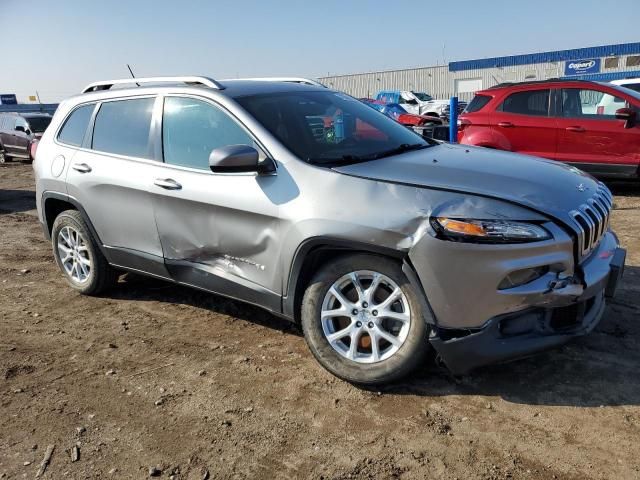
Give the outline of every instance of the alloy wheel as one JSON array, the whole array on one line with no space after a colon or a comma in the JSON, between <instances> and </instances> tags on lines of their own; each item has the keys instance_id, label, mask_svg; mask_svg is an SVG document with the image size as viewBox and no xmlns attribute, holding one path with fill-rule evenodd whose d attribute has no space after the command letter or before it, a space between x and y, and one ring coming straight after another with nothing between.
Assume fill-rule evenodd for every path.
<instances>
[{"instance_id":1,"label":"alloy wheel","mask_svg":"<svg viewBox=\"0 0 640 480\"><path fill-rule=\"evenodd\" d=\"M401 289L392 279L378 272L366 270L360 270L346 274L333 283L325 295L321 310L321 322L324 335L331 347L344 358L359 363L373 363L385 360L395 354L406 341L410 327L411 315L408 299Z\"/></svg>"},{"instance_id":2,"label":"alloy wheel","mask_svg":"<svg viewBox=\"0 0 640 480\"><path fill-rule=\"evenodd\" d=\"M84 283L88 281L91 271L91 262L86 241L80 233L75 229L69 226L66 226L60 230L58 235L57 244L59 258L65 272L72 280L78 283Z\"/></svg>"}]
</instances>

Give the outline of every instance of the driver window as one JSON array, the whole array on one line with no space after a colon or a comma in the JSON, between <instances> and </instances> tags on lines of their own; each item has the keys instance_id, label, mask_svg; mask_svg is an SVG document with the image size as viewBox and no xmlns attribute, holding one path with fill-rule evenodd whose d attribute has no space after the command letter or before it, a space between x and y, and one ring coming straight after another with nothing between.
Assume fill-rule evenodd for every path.
<instances>
[{"instance_id":1,"label":"driver window","mask_svg":"<svg viewBox=\"0 0 640 480\"><path fill-rule=\"evenodd\" d=\"M205 170L209 170L209 156L212 150L221 147L231 145L247 145L256 147L255 143L248 133L233 119L225 112L219 108L207 102L185 97L166 97L164 101L164 108L162 130L164 161L168 164L176 165Z\"/></svg>"},{"instance_id":2,"label":"driver window","mask_svg":"<svg viewBox=\"0 0 640 480\"><path fill-rule=\"evenodd\" d=\"M615 120L615 111L628 105L624 99L599 91L591 89L563 89L562 92L563 117L576 118L606 119Z\"/></svg>"}]
</instances>

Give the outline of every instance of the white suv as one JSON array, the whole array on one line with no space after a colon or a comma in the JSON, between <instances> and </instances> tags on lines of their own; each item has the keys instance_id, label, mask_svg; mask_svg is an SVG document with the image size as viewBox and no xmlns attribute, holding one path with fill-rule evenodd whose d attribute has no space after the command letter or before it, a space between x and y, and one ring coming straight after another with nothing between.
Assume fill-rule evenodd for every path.
<instances>
[{"instance_id":1,"label":"white suv","mask_svg":"<svg viewBox=\"0 0 640 480\"><path fill-rule=\"evenodd\" d=\"M616 80L609 83L611 83L617 85L634 90L640 92L640 78L634 78L632 79L626 79Z\"/></svg>"}]
</instances>

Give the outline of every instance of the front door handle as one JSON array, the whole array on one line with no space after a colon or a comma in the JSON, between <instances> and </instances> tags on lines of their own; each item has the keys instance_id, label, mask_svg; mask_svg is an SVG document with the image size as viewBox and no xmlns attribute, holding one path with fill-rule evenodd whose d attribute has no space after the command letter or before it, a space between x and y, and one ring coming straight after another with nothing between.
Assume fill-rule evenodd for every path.
<instances>
[{"instance_id":1,"label":"front door handle","mask_svg":"<svg viewBox=\"0 0 640 480\"><path fill-rule=\"evenodd\" d=\"M159 178L154 181L155 185L168 190L179 190L183 187L178 182L170 178L162 179Z\"/></svg>"},{"instance_id":2,"label":"front door handle","mask_svg":"<svg viewBox=\"0 0 640 480\"><path fill-rule=\"evenodd\" d=\"M575 132L581 133L579 132L585 132L585 128L584 128L580 126L570 126L565 128L566 131Z\"/></svg>"},{"instance_id":3,"label":"front door handle","mask_svg":"<svg viewBox=\"0 0 640 480\"><path fill-rule=\"evenodd\" d=\"M85 163L76 163L72 165L73 169L81 173L88 173L92 171L91 167Z\"/></svg>"},{"instance_id":4,"label":"front door handle","mask_svg":"<svg viewBox=\"0 0 640 480\"><path fill-rule=\"evenodd\" d=\"M497 126L505 128L510 128L515 126L513 123L509 122L498 122Z\"/></svg>"}]
</instances>

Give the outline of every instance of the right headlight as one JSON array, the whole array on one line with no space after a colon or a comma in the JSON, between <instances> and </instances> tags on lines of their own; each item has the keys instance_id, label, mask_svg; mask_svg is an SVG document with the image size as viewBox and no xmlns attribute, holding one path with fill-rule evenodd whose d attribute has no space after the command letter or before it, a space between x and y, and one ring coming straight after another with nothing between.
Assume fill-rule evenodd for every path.
<instances>
[{"instance_id":1,"label":"right headlight","mask_svg":"<svg viewBox=\"0 0 640 480\"><path fill-rule=\"evenodd\" d=\"M487 220L461 219L445 217L435 217L430 220L433 227L441 238L454 241L464 241L476 243L519 243L540 241L552 238L550 233L540 225L524 222L501 220Z\"/></svg>"}]
</instances>

